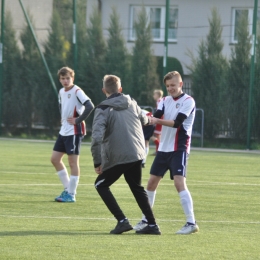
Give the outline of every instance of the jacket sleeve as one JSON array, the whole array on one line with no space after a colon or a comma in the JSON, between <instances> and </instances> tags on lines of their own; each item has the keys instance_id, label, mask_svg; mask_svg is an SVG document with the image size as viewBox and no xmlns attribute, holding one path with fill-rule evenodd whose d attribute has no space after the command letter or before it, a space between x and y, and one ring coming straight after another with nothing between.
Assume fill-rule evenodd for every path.
<instances>
[{"instance_id":1,"label":"jacket sleeve","mask_svg":"<svg viewBox=\"0 0 260 260\"><path fill-rule=\"evenodd\" d=\"M106 127L106 122L105 111L99 108L96 108L93 121L92 130L92 136L91 149L94 165L95 168L101 165L102 162L101 157L101 146L103 138L105 133Z\"/></svg>"},{"instance_id":2,"label":"jacket sleeve","mask_svg":"<svg viewBox=\"0 0 260 260\"><path fill-rule=\"evenodd\" d=\"M150 122L148 122L148 117L142 113L142 112L141 108L137 105L136 104L136 109L137 113L142 125L146 125Z\"/></svg>"}]
</instances>

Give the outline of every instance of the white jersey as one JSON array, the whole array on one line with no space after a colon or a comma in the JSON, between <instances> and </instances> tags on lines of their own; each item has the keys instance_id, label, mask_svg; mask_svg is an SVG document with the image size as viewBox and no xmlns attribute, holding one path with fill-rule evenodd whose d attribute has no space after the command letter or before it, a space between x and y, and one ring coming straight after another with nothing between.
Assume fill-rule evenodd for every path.
<instances>
[{"instance_id":1,"label":"white jersey","mask_svg":"<svg viewBox=\"0 0 260 260\"><path fill-rule=\"evenodd\" d=\"M179 151L186 151L188 154L190 151L190 144L193 124L195 116L195 102L193 98L186 94L184 94L177 98L173 98L172 96L168 96L163 98L158 105L158 110L163 111L164 120L175 120L179 112L180 113L184 114L188 117L184 121L182 125L177 128L170 127L166 126L162 126L162 132L159 146L158 151L166 152Z\"/></svg>"},{"instance_id":2,"label":"white jersey","mask_svg":"<svg viewBox=\"0 0 260 260\"><path fill-rule=\"evenodd\" d=\"M75 85L69 90L67 91L66 92L65 88L60 89L59 94L59 101L61 108L61 123L62 125L59 133L63 136L75 135L78 134L82 135L86 135L86 129L85 122L83 121L79 124L74 125L70 125L66 120L70 117L77 117L81 115L85 109L84 103L88 100L90 100L88 96L86 95L82 89Z\"/></svg>"}]
</instances>

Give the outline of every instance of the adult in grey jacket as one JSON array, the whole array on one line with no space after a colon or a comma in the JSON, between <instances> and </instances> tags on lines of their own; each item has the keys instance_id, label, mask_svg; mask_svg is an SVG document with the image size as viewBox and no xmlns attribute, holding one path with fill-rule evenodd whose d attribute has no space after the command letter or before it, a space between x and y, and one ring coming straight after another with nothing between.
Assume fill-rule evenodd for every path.
<instances>
[{"instance_id":1,"label":"adult in grey jacket","mask_svg":"<svg viewBox=\"0 0 260 260\"><path fill-rule=\"evenodd\" d=\"M148 200L147 194L141 185L142 161L145 156L145 147L142 129L142 124L148 124L148 118L142 114L141 110L137 103L128 95L121 94L122 91L120 78L113 75L105 75L103 82L103 92L107 97L106 101L101 102L95 111L92 130L92 141L91 148L95 170L98 176L95 182L95 186L102 199L112 214L114 215L118 222L116 226L110 233L113 234L119 234L133 229L128 220L120 208L109 188L123 174L141 210L146 217L149 225L144 230L136 231L137 234L161 234L159 228L156 224L154 216Z\"/></svg>"}]
</instances>

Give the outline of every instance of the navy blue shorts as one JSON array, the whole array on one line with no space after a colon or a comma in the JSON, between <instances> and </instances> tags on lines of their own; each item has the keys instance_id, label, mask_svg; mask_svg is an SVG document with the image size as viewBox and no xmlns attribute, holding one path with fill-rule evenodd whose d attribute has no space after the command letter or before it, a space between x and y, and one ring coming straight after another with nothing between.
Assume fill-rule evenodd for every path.
<instances>
[{"instance_id":1,"label":"navy blue shorts","mask_svg":"<svg viewBox=\"0 0 260 260\"><path fill-rule=\"evenodd\" d=\"M163 177L167 171L168 169L170 172L170 178L173 179L174 175L178 175L186 177L186 167L188 156L188 154L184 151L166 152L162 152L158 151L151 167L150 174Z\"/></svg>"},{"instance_id":2,"label":"navy blue shorts","mask_svg":"<svg viewBox=\"0 0 260 260\"><path fill-rule=\"evenodd\" d=\"M59 134L59 135L54 146L53 150L59 152L65 153L69 155L76 154L74 155L79 155L81 143L84 137L85 136L80 135L77 135L63 136Z\"/></svg>"},{"instance_id":3,"label":"navy blue shorts","mask_svg":"<svg viewBox=\"0 0 260 260\"><path fill-rule=\"evenodd\" d=\"M155 125L150 125L146 126L143 126L143 131L144 137L146 141L149 141L150 139L153 135L155 127Z\"/></svg>"}]
</instances>

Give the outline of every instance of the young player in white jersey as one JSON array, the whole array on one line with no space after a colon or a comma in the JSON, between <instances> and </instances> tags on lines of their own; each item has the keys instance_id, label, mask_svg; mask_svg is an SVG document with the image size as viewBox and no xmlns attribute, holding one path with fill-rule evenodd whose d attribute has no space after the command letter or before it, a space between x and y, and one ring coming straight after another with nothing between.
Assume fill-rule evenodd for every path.
<instances>
[{"instance_id":1,"label":"young player in white jersey","mask_svg":"<svg viewBox=\"0 0 260 260\"><path fill-rule=\"evenodd\" d=\"M175 234L189 234L198 232L199 228L196 222L193 209L193 203L191 195L186 184L186 162L190 149L190 141L195 114L195 102L193 98L182 91L183 82L181 76L177 71L166 73L164 80L169 96L163 98L160 102L154 116L150 118L150 124L162 124L162 133L159 148L150 171L150 178L147 185L147 192L151 208L154 204L156 191L160 181L168 169L170 172L170 177L174 180L174 184L180 197L180 201L186 217L186 224ZM145 215L142 219L134 228L136 230L143 230L149 228L146 223ZM164 118L160 119L163 114Z\"/></svg>"},{"instance_id":2,"label":"young player in white jersey","mask_svg":"<svg viewBox=\"0 0 260 260\"><path fill-rule=\"evenodd\" d=\"M86 128L84 120L89 116L94 107L91 101L84 91L77 86L73 84L75 74L73 70L67 67L63 67L58 72L59 80L63 87L59 92L59 98L61 117L61 128L52 152L51 161L55 168L62 184L64 188L63 192L54 200L58 202L74 202L76 201L75 197L80 175L79 160L80 146L82 140L86 134ZM62 160L65 153L67 154L71 173L70 178L66 168Z\"/></svg>"}]
</instances>

